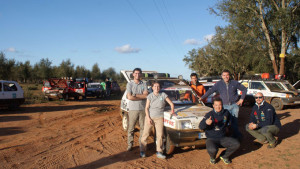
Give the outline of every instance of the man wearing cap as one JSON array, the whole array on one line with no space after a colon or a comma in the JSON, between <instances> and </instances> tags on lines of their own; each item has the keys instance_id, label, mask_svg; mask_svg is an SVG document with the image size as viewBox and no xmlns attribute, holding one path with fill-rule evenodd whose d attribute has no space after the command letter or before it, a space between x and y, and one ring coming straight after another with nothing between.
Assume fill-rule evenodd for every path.
<instances>
[{"instance_id":1,"label":"man wearing cap","mask_svg":"<svg viewBox=\"0 0 300 169\"><path fill-rule=\"evenodd\" d=\"M249 124L246 125L246 130L262 144L269 143L268 147L266 148L275 148L277 143L277 141L274 135L278 134L279 131L281 127L281 123L279 119L276 114L274 107L268 103L264 101L263 93L259 92L255 95L255 99L256 103L253 107L252 111L250 115L250 120Z\"/></svg>"},{"instance_id":2,"label":"man wearing cap","mask_svg":"<svg viewBox=\"0 0 300 169\"><path fill-rule=\"evenodd\" d=\"M143 131L144 126L145 112L145 106L148 93L147 86L144 82L140 80L140 79L142 75L142 70L139 68L135 68L132 73L134 78L133 81L128 82L126 87L127 93L127 97L129 100L129 116L128 137L128 144L127 151L131 151L132 149L134 138L134 128L137 121L139 122L140 130L139 145L141 145L141 139Z\"/></svg>"}]
</instances>

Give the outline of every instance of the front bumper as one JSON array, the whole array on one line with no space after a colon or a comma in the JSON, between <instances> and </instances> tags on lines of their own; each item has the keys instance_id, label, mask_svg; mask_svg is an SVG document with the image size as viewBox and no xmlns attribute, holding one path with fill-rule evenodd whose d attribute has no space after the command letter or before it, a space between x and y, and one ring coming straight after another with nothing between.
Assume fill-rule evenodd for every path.
<instances>
[{"instance_id":1,"label":"front bumper","mask_svg":"<svg viewBox=\"0 0 300 169\"><path fill-rule=\"evenodd\" d=\"M169 128L166 128L166 134L169 134L169 136L174 145L177 147L192 146L201 145L205 144L206 138L206 136L203 130L198 129L184 130L177 130Z\"/></svg>"},{"instance_id":2,"label":"front bumper","mask_svg":"<svg viewBox=\"0 0 300 169\"><path fill-rule=\"evenodd\" d=\"M291 98L283 98L281 99L283 103L283 105L295 105L300 104L300 97L295 97Z\"/></svg>"}]
</instances>

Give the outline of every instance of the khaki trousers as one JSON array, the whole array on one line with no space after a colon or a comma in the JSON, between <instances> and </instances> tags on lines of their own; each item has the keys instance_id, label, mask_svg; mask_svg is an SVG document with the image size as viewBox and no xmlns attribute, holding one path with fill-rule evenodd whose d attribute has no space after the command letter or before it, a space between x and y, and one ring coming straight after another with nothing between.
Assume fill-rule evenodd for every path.
<instances>
[{"instance_id":1,"label":"khaki trousers","mask_svg":"<svg viewBox=\"0 0 300 169\"><path fill-rule=\"evenodd\" d=\"M147 120L145 120L144 129L143 134L141 140L141 147L140 151L141 151L145 152L147 147L147 138L149 137L150 133L151 132L153 127L155 127L156 139L156 151L159 152L163 152L163 133L164 135L163 129L164 125L163 124L163 117L159 117L161 118L152 118L154 125L149 124Z\"/></svg>"},{"instance_id":2,"label":"khaki trousers","mask_svg":"<svg viewBox=\"0 0 300 169\"><path fill-rule=\"evenodd\" d=\"M276 137L275 139L274 135L277 135L280 129L275 125L271 125L265 126L259 129L251 130L249 128L248 123L246 126L246 131L248 131L251 135L257 139L259 140L257 141L263 142L267 140L268 142L272 144L276 142Z\"/></svg>"},{"instance_id":3,"label":"khaki trousers","mask_svg":"<svg viewBox=\"0 0 300 169\"><path fill-rule=\"evenodd\" d=\"M139 145L140 143L141 145L141 139L143 131L144 125L145 115L145 111L143 110L130 110L128 114L129 115L129 119L128 134L128 146L133 146L134 138L134 132L135 126L138 120L139 123L140 129Z\"/></svg>"}]
</instances>

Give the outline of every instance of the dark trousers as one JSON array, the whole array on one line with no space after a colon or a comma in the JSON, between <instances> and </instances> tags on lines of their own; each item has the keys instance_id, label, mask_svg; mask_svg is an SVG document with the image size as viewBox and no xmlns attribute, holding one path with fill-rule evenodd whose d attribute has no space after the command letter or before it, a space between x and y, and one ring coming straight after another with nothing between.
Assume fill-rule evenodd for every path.
<instances>
[{"instance_id":1,"label":"dark trousers","mask_svg":"<svg viewBox=\"0 0 300 169\"><path fill-rule=\"evenodd\" d=\"M230 155L234 153L239 147L240 145L239 141L231 137L224 137L220 138L208 138L206 141L206 148L211 158L216 158L216 155L218 151L218 149L223 147L226 148L225 154L221 156L224 158L226 158L228 159Z\"/></svg>"}]
</instances>

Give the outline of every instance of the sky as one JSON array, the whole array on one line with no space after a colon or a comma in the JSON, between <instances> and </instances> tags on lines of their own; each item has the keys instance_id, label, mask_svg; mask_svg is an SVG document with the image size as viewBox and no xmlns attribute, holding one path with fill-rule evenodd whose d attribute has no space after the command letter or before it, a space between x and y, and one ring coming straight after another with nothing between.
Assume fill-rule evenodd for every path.
<instances>
[{"instance_id":1,"label":"sky","mask_svg":"<svg viewBox=\"0 0 300 169\"><path fill-rule=\"evenodd\" d=\"M188 67L183 60L190 50L204 47L215 33L215 26L225 26L226 22L222 18L210 13L209 8L214 6L218 0L25 0L0 0L0 51L4 52L7 59L14 59L21 62L30 61L32 66L43 58L47 58L52 62L52 66L57 66L64 60L70 59L75 66L83 66L91 70L93 65L97 62L101 71L113 66L117 73L121 70L132 70L138 66L143 70L153 70L162 73L170 73L172 77L176 77L182 74L186 80L192 72Z\"/></svg>"}]
</instances>

